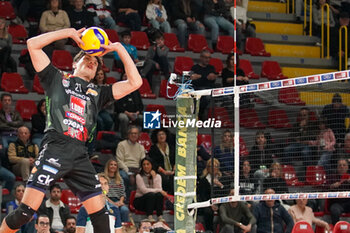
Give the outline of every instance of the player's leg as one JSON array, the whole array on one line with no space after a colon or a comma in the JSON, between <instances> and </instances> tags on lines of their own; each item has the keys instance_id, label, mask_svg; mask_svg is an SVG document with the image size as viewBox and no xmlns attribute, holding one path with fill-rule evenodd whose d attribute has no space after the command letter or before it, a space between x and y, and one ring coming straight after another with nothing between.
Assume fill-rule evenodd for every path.
<instances>
[{"instance_id":1,"label":"player's leg","mask_svg":"<svg viewBox=\"0 0 350 233\"><path fill-rule=\"evenodd\" d=\"M109 213L107 209L103 206L105 206L105 201L101 194L96 196L92 197L87 200L82 202L88 213L90 217L94 230L94 232L105 233L110 233L109 217Z\"/></svg>"}]
</instances>

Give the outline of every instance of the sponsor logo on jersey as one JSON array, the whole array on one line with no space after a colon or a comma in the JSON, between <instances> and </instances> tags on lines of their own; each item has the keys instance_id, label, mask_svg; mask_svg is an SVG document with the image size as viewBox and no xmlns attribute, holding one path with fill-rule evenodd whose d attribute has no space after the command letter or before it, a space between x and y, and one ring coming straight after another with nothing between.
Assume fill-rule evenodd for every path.
<instances>
[{"instance_id":1,"label":"sponsor logo on jersey","mask_svg":"<svg viewBox=\"0 0 350 233\"><path fill-rule=\"evenodd\" d=\"M47 162L56 167L60 168L61 166L62 165L58 162L59 160L60 159L49 158L51 159L46 159Z\"/></svg>"},{"instance_id":2,"label":"sponsor logo on jersey","mask_svg":"<svg viewBox=\"0 0 350 233\"><path fill-rule=\"evenodd\" d=\"M70 126L81 131L85 130L84 129L84 127L80 124L75 121L74 121L70 119L64 119L63 122L63 124Z\"/></svg>"},{"instance_id":3,"label":"sponsor logo on jersey","mask_svg":"<svg viewBox=\"0 0 350 233\"><path fill-rule=\"evenodd\" d=\"M77 115L77 114L67 111L65 113L66 117L68 117L69 118L77 121L83 125L85 125L86 121L83 117Z\"/></svg>"},{"instance_id":4,"label":"sponsor logo on jersey","mask_svg":"<svg viewBox=\"0 0 350 233\"><path fill-rule=\"evenodd\" d=\"M43 165L43 170L47 171L53 174L57 174L58 170L57 169L47 165Z\"/></svg>"},{"instance_id":5,"label":"sponsor logo on jersey","mask_svg":"<svg viewBox=\"0 0 350 233\"><path fill-rule=\"evenodd\" d=\"M69 88L70 83L71 82L67 79L63 78L62 81L62 85L67 88L68 86Z\"/></svg>"},{"instance_id":6,"label":"sponsor logo on jersey","mask_svg":"<svg viewBox=\"0 0 350 233\"><path fill-rule=\"evenodd\" d=\"M98 92L97 91L90 88L89 88L86 93L87 95L90 94L94 96L97 96L98 94Z\"/></svg>"},{"instance_id":7,"label":"sponsor logo on jersey","mask_svg":"<svg viewBox=\"0 0 350 233\"><path fill-rule=\"evenodd\" d=\"M50 183L54 180L53 177L52 179L50 175L46 175L42 174L38 176L38 183L42 185L49 186L50 186Z\"/></svg>"},{"instance_id":8,"label":"sponsor logo on jersey","mask_svg":"<svg viewBox=\"0 0 350 233\"><path fill-rule=\"evenodd\" d=\"M77 139L81 141L86 141L87 137L87 135L88 133L86 128L83 129L83 132L77 129L71 128L73 127L68 127L68 131L64 132L64 135L66 135L73 138Z\"/></svg>"},{"instance_id":9,"label":"sponsor logo on jersey","mask_svg":"<svg viewBox=\"0 0 350 233\"><path fill-rule=\"evenodd\" d=\"M31 174L33 174L37 172L37 168L35 167L33 167L31 171Z\"/></svg>"},{"instance_id":10,"label":"sponsor logo on jersey","mask_svg":"<svg viewBox=\"0 0 350 233\"><path fill-rule=\"evenodd\" d=\"M84 100L90 101L90 97L83 94L80 94L76 92L73 90L69 89L65 89L65 91L67 95L71 95L75 96Z\"/></svg>"},{"instance_id":11,"label":"sponsor logo on jersey","mask_svg":"<svg viewBox=\"0 0 350 233\"><path fill-rule=\"evenodd\" d=\"M81 116L83 116L85 112L86 101L81 99L74 96L71 96L70 101L70 110L80 115Z\"/></svg>"}]
</instances>

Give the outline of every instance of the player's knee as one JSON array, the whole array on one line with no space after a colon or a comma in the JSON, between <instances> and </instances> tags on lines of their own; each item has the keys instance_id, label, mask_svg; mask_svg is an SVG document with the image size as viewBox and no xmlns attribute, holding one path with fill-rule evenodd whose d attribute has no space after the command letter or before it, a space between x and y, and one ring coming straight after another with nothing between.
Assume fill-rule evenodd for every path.
<instances>
[{"instance_id":1,"label":"player's knee","mask_svg":"<svg viewBox=\"0 0 350 233\"><path fill-rule=\"evenodd\" d=\"M16 230L14 229L19 229L20 227L30 221L35 212L33 209L25 204L21 203L19 207L14 211L9 214L5 219L7 226L11 229Z\"/></svg>"},{"instance_id":2,"label":"player's knee","mask_svg":"<svg viewBox=\"0 0 350 233\"><path fill-rule=\"evenodd\" d=\"M105 207L98 211L89 215L94 229L94 232L108 233L110 232L109 225L109 213L108 211Z\"/></svg>"}]
</instances>

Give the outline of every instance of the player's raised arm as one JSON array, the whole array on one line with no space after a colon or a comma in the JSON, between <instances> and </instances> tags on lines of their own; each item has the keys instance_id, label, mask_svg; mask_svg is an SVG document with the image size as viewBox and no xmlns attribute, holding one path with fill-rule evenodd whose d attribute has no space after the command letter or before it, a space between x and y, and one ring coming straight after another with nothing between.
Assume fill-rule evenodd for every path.
<instances>
[{"instance_id":1,"label":"player's raised arm","mask_svg":"<svg viewBox=\"0 0 350 233\"><path fill-rule=\"evenodd\" d=\"M142 84L142 80L140 75L136 67L134 62L128 53L125 49L122 44L121 44L117 42L106 46L104 45L100 45L106 50L104 54L105 54L111 51L116 51L121 59L124 65L125 72L128 78L124 81L120 81L112 85L113 95L115 99L119 99L138 89Z\"/></svg>"},{"instance_id":2,"label":"player's raised arm","mask_svg":"<svg viewBox=\"0 0 350 233\"><path fill-rule=\"evenodd\" d=\"M69 38L71 38L78 44L84 43L80 39L82 31L83 32L85 28L83 28L79 30L77 30L73 28L66 28L68 29L64 29L46 33L37 36L29 39L27 42L28 51L29 51L32 62L35 69L38 72L42 71L50 62L49 58L42 49L44 47L50 44L55 41L62 39Z\"/></svg>"}]
</instances>

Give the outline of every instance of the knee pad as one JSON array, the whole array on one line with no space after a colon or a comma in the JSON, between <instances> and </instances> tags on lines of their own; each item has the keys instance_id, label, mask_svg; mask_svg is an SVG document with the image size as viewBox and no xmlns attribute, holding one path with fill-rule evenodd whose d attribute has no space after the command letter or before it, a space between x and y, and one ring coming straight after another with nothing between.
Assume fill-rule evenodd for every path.
<instances>
[{"instance_id":1,"label":"knee pad","mask_svg":"<svg viewBox=\"0 0 350 233\"><path fill-rule=\"evenodd\" d=\"M104 207L99 211L89 215L94 229L94 232L105 233L110 233L109 216L109 211Z\"/></svg>"},{"instance_id":2,"label":"knee pad","mask_svg":"<svg viewBox=\"0 0 350 233\"><path fill-rule=\"evenodd\" d=\"M12 230L18 229L23 225L30 221L35 212L33 209L25 204L21 203L19 207L8 215L5 219L6 223L10 229L14 229Z\"/></svg>"}]
</instances>

